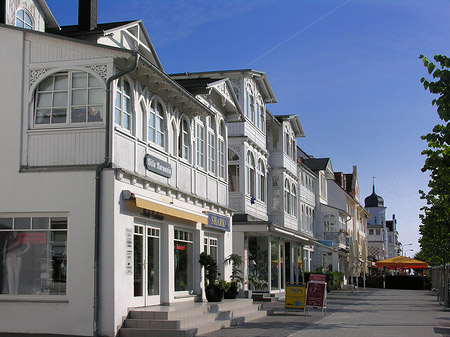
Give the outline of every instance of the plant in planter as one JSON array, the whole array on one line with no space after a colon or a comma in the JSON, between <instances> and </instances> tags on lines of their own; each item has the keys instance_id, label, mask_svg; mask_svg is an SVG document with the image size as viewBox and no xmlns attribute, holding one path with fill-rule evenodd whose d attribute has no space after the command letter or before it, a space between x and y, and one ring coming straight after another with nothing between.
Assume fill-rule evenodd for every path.
<instances>
[{"instance_id":1,"label":"plant in planter","mask_svg":"<svg viewBox=\"0 0 450 337\"><path fill-rule=\"evenodd\" d=\"M241 287L242 280L241 271L239 268L242 265L243 261L241 256L237 254L230 254L224 261L224 265L230 264L232 265L231 280L230 282L226 282L224 288L225 294L224 292L224 297L228 299L235 299Z\"/></svg>"},{"instance_id":2,"label":"plant in planter","mask_svg":"<svg viewBox=\"0 0 450 337\"><path fill-rule=\"evenodd\" d=\"M218 273L218 269L217 262L212 256L202 252L200 255L199 263L205 268L205 294L208 302L218 302L222 301L224 295L224 291L223 286L217 281Z\"/></svg>"}]
</instances>

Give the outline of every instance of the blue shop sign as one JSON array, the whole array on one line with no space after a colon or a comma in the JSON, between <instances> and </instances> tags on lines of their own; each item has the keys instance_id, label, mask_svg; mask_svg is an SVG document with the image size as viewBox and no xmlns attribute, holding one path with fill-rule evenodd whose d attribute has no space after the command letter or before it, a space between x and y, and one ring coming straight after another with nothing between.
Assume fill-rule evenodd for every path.
<instances>
[{"instance_id":1,"label":"blue shop sign","mask_svg":"<svg viewBox=\"0 0 450 337\"><path fill-rule=\"evenodd\" d=\"M333 241L331 240L318 240L318 242L329 247L333 247Z\"/></svg>"},{"instance_id":2,"label":"blue shop sign","mask_svg":"<svg viewBox=\"0 0 450 337\"><path fill-rule=\"evenodd\" d=\"M208 212L207 214L208 216L208 223L206 227L212 228L224 231L230 231L230 218L228 217L222 216Z\"/></svg>"}]
</instances>

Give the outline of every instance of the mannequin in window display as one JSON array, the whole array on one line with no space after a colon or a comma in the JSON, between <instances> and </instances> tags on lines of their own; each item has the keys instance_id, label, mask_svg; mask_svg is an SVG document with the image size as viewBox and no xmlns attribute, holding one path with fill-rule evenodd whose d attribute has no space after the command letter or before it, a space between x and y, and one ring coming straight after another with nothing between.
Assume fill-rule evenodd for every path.
<instances>
[{"instance_id":1,"label":"mannequin in window display","mask_svg":"<svg viewBox=\"0 0 450 337\"><path fill-rule=\"evenodd\" d=\"M9 294L18 294L19 283L20 273L22 265L22 255L26 253L31 246L28 244L21 243L17 232L12 232L6 236L5 243L3 249L3 263L6 267Z\"/></svg>"}]
</instances>

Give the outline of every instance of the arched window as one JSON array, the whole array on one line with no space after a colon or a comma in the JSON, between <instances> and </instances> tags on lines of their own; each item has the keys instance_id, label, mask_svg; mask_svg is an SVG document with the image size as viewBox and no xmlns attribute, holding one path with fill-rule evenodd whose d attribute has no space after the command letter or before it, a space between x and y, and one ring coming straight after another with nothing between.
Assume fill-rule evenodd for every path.
<instances>
[{"instance_id":1,"label":"arched window","mask_svg":"<svg viewBox=\"0 0 450 337\"><path fill-rule=\"evenodd\" d=\"M247 152L246 163L246 192L252 196L255 197L256 191L256 179L255 174L256 176L255 165L255 160L252 153L249 151Z\"/></svg>"},{"instance_id":2,"label":"arched window","mask_svg":"<svg viewBox=\"0 0 450 337\"><path fill-rule=\"evenodd\" d=\"M75 71L68 71L66 72L60 72L49 76L40 83L35 92L35 107L34 122L35 126L42 125L77 125L81 123L101 122L103 120L104 98L104 85L92 75L85 72Z\"/></svg>"},{"instance_id":3,"label":"arched window","mask_svg":"<svg viewBox=\"0 0 450 337\"><path fill-rule=\"evenodd\" d=\"M265 202L266 198L265 199L266 191L266 185L265 168L264 164L262 160L259 160L258 163L258 199Z\"/></svg>"},{"instance_id":4,"label":"arched window","mask_svg":"<svg viewBox=\"0 0 450 337\"><path fill-rule=\"evenodd\" d=\"M296 187L293 183L291 188L292 202L292 215L297 216L297 196Z\"/></svg>"},{"instance_id":5,"label":"arched window","mask_svg":"<svg viewBox=\"0 0 450 337\"><path fill-rule=\"evenodd\" d=\"M289 214L291 213L291 202L290 189L290 185L287 179L285 181L284 191L285 207L285 212Z\"/></svg>"},{"instance_id":6,"label":"arched window","mask_svg":"<svg viewBox=\"0 0 450 337\"><path fill-rule=\"evenodd\" d=\"M226 134L225 125L223 121L221 121L219 126L218 143L218 168L219 172L218 173L219 177L224 179L225 177L225 165L226 161L225 152L225 144Z\"/></svg>"},{"instance_id":7,"label":"arched window","mask_svg":"<svg viewBox=\"0 0 450 337\"><path fill-rule=\"evenodd\" d=\"M131 90L128 81L122 78L117 81L115 103L115 124L116 124L129 131L131 131L131 116L132 112L131 103Z\"/></svg>"},{"instance_id":8,"label":"arched window","mask_svg":"<svg viewBox=\"0 0 450 337\"><path fill-rule=\"evenodd\" d=\"M237 153L230 149L228 149L228 184L229 192L239 192L239 175L240 177L239 168L239 161L240 159Z\"/></svg>"},{"instance_id":9,"label":"arched window","mask_svg":"<svg viewBox=\"0 0 450 337\"><path fill-rule=\"evenodd\" d=\"M247 118L251 120L254 124L255 122L255 105L253 92L252 92L250 87L248 87L247 90L247 110L246 114Z\"/></svg>"},{"instance_id":10,"label":"arched window","mask_svg":"<svg viewBox=\"0 0 450 337\"><path fill-rule=\"evenodd\" d=\"M323 219L324 223L324 229L325 231L334 232L337 230L336 225L336 216L332 214L325 214Z\"/></svg>"},{"instance_id":11,"label":"arched window","mask_svg":"<svg viewBox=\"0 0 450 337\"><path fill-rule=\"evenodd\" d=\"M25 11L21 9L16 12L16 27L18 27L28 29L33 29L33 21L30 15Z\"/></svg>"},{"instance_id":12,"label":"arched window","mask_svg":"<svg viewBox=\"0 0 450 337\"><path fill-rule=\"evenodd\" d=\"M172 147L172 153L175 157L178 154L179 150L179 144L178 146L179 138L179 134L177 126L175 120L173 120L171 124L172 142L171 149ZM142 110L145 111L145 110L146 109ZM146 124L145 122L144 125Z\"/></svg>"},{"instance_id":13,"label":"arched window","mask_svg":"<svg viewBox=\"0 0 450 337\"><path fill-rule=\"evenodd\" d=\"M164 126L165 122L164 115L164 109L162 103L156 99L152 99L148 113L147 132L147 140L159 146L164 147Z\"/></svg>"},{"instance_id":14,"label":"arched window","mask_svg":"<svg viewBox=\"0 0 450 337\"><path fill-rule=\"evenodd\" d=\"M292 159L296 161L297 160L296 155L297 151L296 150L296 143L295 136L292 136L291 143L292 141Z\"/></svg>"},{"instance_id":15,"label":"arched window","mask_svg":"<svg viewBox=\"0 0 450 337\"><path fill-rule=\"evenodd\" d=\"M216 166L216 149L215 124L214 126L215 120L211 117L209 118L208 129L207 150L208 162L208 171L214 173L215 173L216 169L215 164Z\"/></svg>"},{"instance_id":16,"label":"arched window","mask_svg":"<svg viewBox=\"0 0 450 337\"><path fill-rule=\"evenodd\" d=\"M204 168L205 166L205 160L204 156L205 150L204 145L205 147L205 134L204 125L202 121L198 120L196 120L196 131L195 129L196 135L196 162L197 166Z\"/></svg>"},{"instance_id":17,"label":"arched window","mask_svg":"<svg viewBox=\"0 0 450 337\"><path fill-rule=\"evenodd\" d=\"M284 132L285 136L285 143L284 141L285 149L285 153L289 155L287 156L291 156L291 145L289 133L286 131Z\"/></svg>"},{"instance_id":18,"label":"arched window","mask_svg":"<svg viewBox=\"0 0 450 337\"><path fill-rule=\"evenodd\" d=\"M182 118L180 124L180 128L178 140L178 155L179 157L184 159L189 160L190 139L189 134L190 136L188 121L184 118Z\"/></svg>"},{"instance_id":19,"label":"arched window","mask_svg":"<svg viewBox=\"0 0 450 337\"><path fill-rule=\"evenodd\" d=\"M261 97L258 97L258 103L257 108L258 106L258 110L257 112L259 116L258 120L259 122L258 127L263 131L264 131L265 121L265 107Z\"/></svg>"}]
</instances>

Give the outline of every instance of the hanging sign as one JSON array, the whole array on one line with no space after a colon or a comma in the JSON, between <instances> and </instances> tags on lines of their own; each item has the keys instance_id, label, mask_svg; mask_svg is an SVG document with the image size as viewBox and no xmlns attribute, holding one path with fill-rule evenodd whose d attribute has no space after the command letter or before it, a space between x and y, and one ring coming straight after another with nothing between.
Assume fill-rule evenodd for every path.
<instances>
[{"instance_id":1,"label":"hanging sign","mask_svg":"<svg viewBox=\"0 0 450 337\"><path fill-rule=\"evenodd\" d=\"M286 287L286 291L285 306L286 309L304 309L305 305L306 289L306 285L302 284L288 283Z\"/></svg>"}]
</instances>

